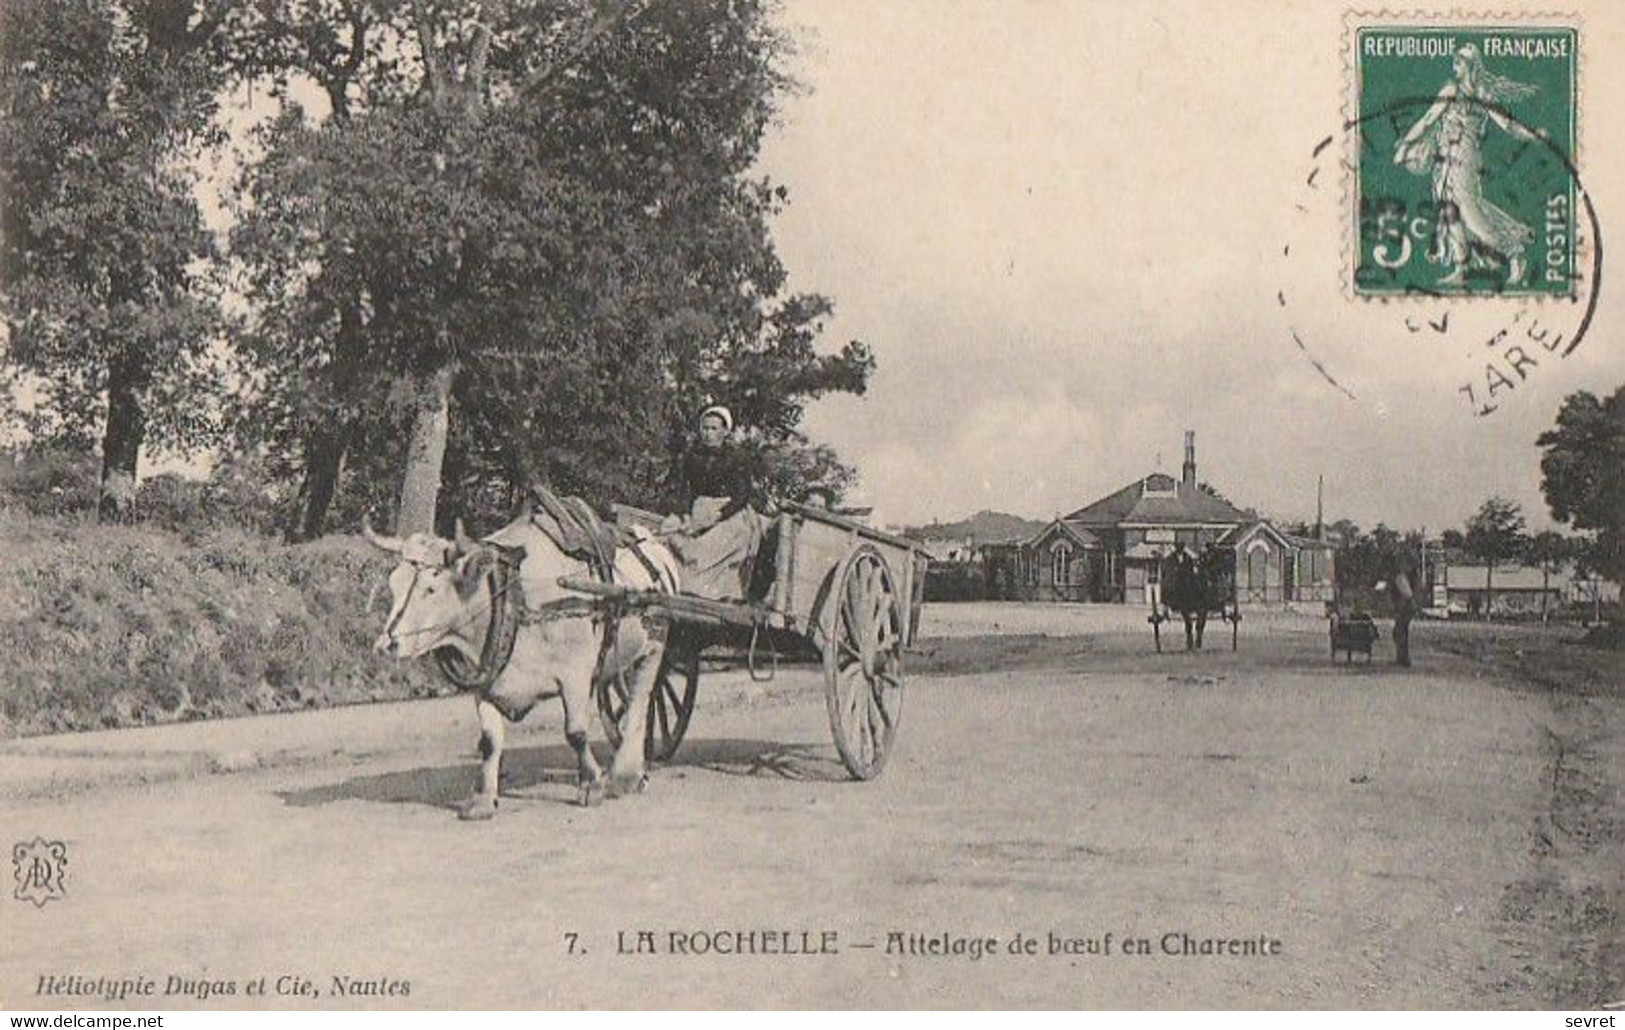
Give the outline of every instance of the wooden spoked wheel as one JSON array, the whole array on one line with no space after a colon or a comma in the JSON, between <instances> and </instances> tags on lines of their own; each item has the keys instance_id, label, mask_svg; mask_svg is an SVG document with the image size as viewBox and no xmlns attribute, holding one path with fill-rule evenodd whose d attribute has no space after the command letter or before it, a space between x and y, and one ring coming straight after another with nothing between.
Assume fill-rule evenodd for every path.
<instances>
[{"instance_id":1,"label":"wooden spoked wheel","mask_svg":"<svg viewBox=\"0 0 1625 1030\"><path fill-rule=\"evenodd\" d=\"M827 705L832 734L843 762L854 779L869 780L880 774L891 752L900 716L904 681L902 664L906 600L899 595L890 569L880 552L867 542L851 552L837 569L824 605L821 627Z\"/></svg>"},{"instance_id":2,"label":"wooden spoked wheel","mask_svg":"<svg viewBox=\"0 0 1625 1030\"><path fill-rule=\"evenodd\" d=\"M699 648L674 628L671 632L656 675L651 698L646 731L645 757L649 761L665 761L674 756L684 737L695 706L700 672ZM628 702L619 677L602 678L597 692L600 716L605 733L612 746L619 747L622 738L620 724Z\"/></svg>"}]
</instances>

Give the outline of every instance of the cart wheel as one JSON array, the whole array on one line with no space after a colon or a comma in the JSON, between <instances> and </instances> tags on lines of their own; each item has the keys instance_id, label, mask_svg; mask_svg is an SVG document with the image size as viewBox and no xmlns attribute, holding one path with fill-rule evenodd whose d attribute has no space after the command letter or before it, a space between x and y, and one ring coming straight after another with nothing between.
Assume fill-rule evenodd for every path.
<instances>
[{"instance_id":1,"label":"cart wheel","mask_svg":"<svg viewBox=\"0 0 1625 1030\"><path fill-rule=\"evenodd\" d=\"M645 751L646 761L666 762L675 754L683 739L695 706L700 672L700 649L673 628L655 678L648 717ZM619 678L611 676L599 682L598 703L601 720L607 738L614 748L621 743L620 722L628 703Z\"/></svg>"},{"instance_id":2,"label":"cart wheel","mask_svg":"<svg viewBox=\"0 0 1625 1030\"><path fill-rule=\"evenodd\" d=\"M855 779L866 780L879 776L891 751L900 715L903 686L904 599L898 595L892 574L879 550L865 543L848 555L834 576L820 623L827 704L833 738L845 766Z\"/></svg>"}]
</instances>

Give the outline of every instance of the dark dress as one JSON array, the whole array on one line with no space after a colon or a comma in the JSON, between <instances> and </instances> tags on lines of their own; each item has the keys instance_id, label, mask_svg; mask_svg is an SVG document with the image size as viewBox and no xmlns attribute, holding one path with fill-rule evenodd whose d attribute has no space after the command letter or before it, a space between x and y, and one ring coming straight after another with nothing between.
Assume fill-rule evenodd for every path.
<instances>
[{"instance_id":1,"label":"dark dress","mask_svg":"<svg viewBox=\"0 0 1625 1030\"><path fill-rule=\"evenodd\" d=\"M685 454L681 465L682 509L691 513L696 497L726 498L718 514L718 521L729 518L754 502L755 486L745 455L734 447L707 448L700 446Z\"/></svg>"},{"instance_id":2,"label":"dark dress","mask_svg":"<svg viewBox=\"0 0 1625 1030\"><path fill-rule=\"evenodd\" d=\"M684 591L700 596L716 599L744 598L749 583L752 561L762 535L761 521L753 505L756 492L747 456L733 447L708 448L699 446L684 456L681 469L684 511L706 528L695 528L672 537L671 543L684 565Z\"/></svg>"}]
</instances>

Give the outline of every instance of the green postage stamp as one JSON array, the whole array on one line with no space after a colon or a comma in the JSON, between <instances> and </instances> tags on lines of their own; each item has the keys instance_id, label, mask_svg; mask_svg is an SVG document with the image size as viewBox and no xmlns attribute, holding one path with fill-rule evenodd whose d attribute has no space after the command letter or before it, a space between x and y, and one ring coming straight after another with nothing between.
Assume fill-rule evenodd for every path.
<instances>
[{"instance_id":1,"label":"green postage stamp","mask_svg":"<svg viewBox=\"0 0 1625 1030\"><path fill-rule=\"evenodd\" d=\"M1351 27L1353 92L1353 225L1357 247L1350 247L1354 293L1369 297L1481 295L1574 297L1580 290L1576 165L1579 31L1555 22L1453 24L1451 19L1385 17Z\"/></svg>"}]
</instances>

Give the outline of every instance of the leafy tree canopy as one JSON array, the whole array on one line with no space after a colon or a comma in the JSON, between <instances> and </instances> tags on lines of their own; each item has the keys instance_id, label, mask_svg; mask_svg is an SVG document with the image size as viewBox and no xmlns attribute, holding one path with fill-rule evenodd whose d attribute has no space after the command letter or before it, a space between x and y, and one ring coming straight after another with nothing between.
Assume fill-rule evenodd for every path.
<instances>
[{"instance_id":1,"label":"leafy tree canopy","mask_svg":"<svg viewBox=\"0 0 1625 1030\"><path fill-rule=\"evenodd\" d=\"M1541 461L1543 494L1554 518L1596 535L1584 549L1587 564L1615 582L1625 579L1625 385L1604 400L1584 390L1568 396L1559 410L1555 426L1540 435L1536 442L1544 451Z\"/></svg>"},{"instance_id":2,"label":"leafy tree canopy","mask_svg":"<svg viewBox=\"0 0 1625 1030\"><path fill-rule=\"evenodd\" d=\"M149 429L155 442L185 448L211 440L210 398L217 391L206 348L219 331L210 263L216 255L193 194L197 153L218 141L214 98L223 80L223 56L217 41L222 7L174 0L9 0L0 7L0 303L8 329L6 362L36 393L29 427L35 437L87 451L100 442L109 461L121 455L133 480L135 449Z\"/></svg>"},{"instance_id":3,"label":"leafy tree canopy","mask_svg":"<svg viewBox=\"0 0 1625 1030\"><path fill-rule=\"evenodd\" d=\"M232 240L260 314L246 345L260 374L246 399L251 425L292 470L302 459L298 444L324 425L351 424L351 482L396 479L410 381L447 364L457 368L445 482L470 497L533 475L594 499L658 503L695 411L712 400L731 405L770 467L837 479L850 475L827 449L813 448L799 430L805 402L829 391L862 392L874 360L861 343L821 354L814 344L832 307L826 297L788 294L768 226L788 194L750 171L787 81L780 67L788 46L760 1L715 0L678 4L262 2L242 25L276 44L252 51L258 75L312 77L327 89L335 114L318 123L291 107L264 131L265 159L246 171L241 191L253 203Z\"/></svg>"},{"instance_id":4,"label":"leafy tree canopy","mask_svg":"<svg viewBox=\"0 0 1625 1030\"><path fill-rule=\"evenodd\" d=\"M1519 504L1499 496L1488 498L1466 524L1465 543L1469 553L1492 564L1510 560L1521 556L1526 545L1525 520Z\"/></svg>"}]
</instances>

